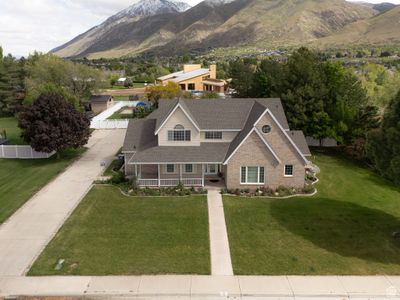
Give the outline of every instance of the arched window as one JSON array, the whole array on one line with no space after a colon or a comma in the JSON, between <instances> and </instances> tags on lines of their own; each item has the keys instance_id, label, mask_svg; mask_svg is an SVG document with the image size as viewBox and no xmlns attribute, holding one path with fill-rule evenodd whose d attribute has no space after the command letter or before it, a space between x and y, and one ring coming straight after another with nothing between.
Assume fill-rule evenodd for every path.
<instances>
[{"instance_id":1,"label":"arched window","mask_svg":"<svg viewBox=\"0 0 400 300\"><path fill-rule=\"evenodd\" d=\"M174 128L173 130L169 130L168 133L168 141L191 141L191 131L189 130L185 130L184 126L180 124L177 124Z\"/></svg>"}]
</instances>

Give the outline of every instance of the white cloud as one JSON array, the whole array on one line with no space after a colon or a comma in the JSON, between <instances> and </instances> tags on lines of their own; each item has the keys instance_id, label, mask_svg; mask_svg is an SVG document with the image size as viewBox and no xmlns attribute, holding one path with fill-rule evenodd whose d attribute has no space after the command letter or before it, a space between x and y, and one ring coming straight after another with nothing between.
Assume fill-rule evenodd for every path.
<instances>
[{"instance_id":1,"label":"white cloud","mask_svg":"<svg viewBox=\"0 0 400 300\"><path fill-rule=\"evenodd\" d=\"M14 1L6 0L0 0L0 45L2 45L6 53L11 53L15 55L27 55L35 50L46 52L66 42L94 26L102 22L108 17L138 1L139 0L19 0L17 5ZM202 0L183 0L194 6ZM400 0L391 1L400 4ZM369 2L381 2L385 0L372 1Z\"/></svg>"}]
</instances>

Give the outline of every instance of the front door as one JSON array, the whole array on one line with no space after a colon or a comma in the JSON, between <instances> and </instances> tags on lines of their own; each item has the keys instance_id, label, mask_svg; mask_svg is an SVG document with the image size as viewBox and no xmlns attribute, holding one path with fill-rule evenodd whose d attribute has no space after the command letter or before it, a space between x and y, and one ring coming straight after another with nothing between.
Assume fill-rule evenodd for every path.
<instances>
[{"instance_id":1,"label":"front door","mask_svg":"<svg viewBox=\"0 0 400 300\"><path fill-rule=\"evenodd\" d=\"M218 165L216 164L207 164L205 167L205 175L214 175L218 174Z\"/></svg>"}]
</instances>

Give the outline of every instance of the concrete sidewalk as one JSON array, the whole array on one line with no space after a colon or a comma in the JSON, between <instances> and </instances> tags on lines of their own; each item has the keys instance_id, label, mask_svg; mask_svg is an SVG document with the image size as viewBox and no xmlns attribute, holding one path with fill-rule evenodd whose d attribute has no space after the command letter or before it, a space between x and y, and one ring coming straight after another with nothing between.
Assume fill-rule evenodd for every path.
<instances>
[{"instance_id":1,"label":"concrete sidewalk","mask_svg":"<svg viewBox=\"0 0 400 300\"><path fill-rule=\"evenodd\" d=\"M222 299L226 298L245 299L332 299L400 299L400 276L366 276L362 277L346 276L262 276L198 276L172 275L170 276L116 276L94 277L89 276L81 277L77 276L63 277L0 277L0 296L22 295L39 296L96 296L108 298L112 296L138 297L142 299L159 298L163 297L185 299Z\"/></svg>"},{"instance_id":2,"label":"concrete sidewalk","mask_svg":"<svg viewBox=\"0 0 400 300\"><path fill-rule=\"evenodd\" d=\"M230 252L229 243L225 219L222 197L218 188L210 189L209 188L207 197L208 201L209 228L210 236L210 245L211 265L212 275L233 275L233 271Z\"/></svg>"},{"instance_id":3,"label":"concrete sidewalk","mask_svg":"<svg viewBox=\"0 0 400 300\"><path fill-rule=\"evenodd\" d=\"M0 227L0 276L18 276L23 275L62 225L90 188L93 182L101 173L104 168L99 164L103 161L110 162L118 150L122 146L125 130L107 130L102 131L95 131L88 144L89 149L81 157L36 194L5 222Z\"/></svg>"}]
</instances>

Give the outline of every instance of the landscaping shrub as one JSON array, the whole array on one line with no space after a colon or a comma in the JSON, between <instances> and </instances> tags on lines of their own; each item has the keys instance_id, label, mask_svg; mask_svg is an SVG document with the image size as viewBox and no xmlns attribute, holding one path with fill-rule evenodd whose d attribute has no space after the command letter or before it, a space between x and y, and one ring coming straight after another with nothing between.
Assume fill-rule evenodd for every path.
<instances>
[{"instance_id":1,"label":"landscaping shrub","mask_svg":"<svg viewBox=\"0 0 400 300\"><path fill-rule=\"evenodd\" d=\"M119 171L112 175L111 179L108 180L107 183L114 184L114 185L118 185L124 183L128 182L127 181L126 177L125 177L124 173Z\"/></svg>"},{"instance_id":2,"label":"landscaping shrub","mask_svg":"<svg viewBox=\"0 0 400 300\"><path fill-rule=\"evenodd\" d=\"M303 188L298 189L291 187L280 186L276 190L266 187L260 187L255 190L245 189L221 189L221 194L229 194L238 196L253 197L283 197L300 194L310 194L314 192L315 188L311 185L307 185Z\"/></svg>"}]
</instances>

